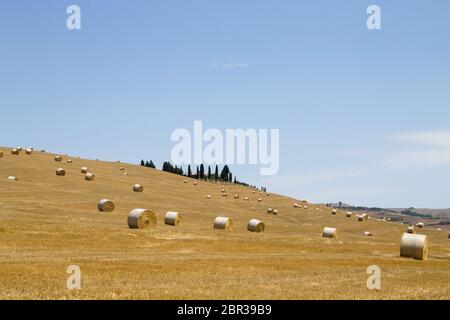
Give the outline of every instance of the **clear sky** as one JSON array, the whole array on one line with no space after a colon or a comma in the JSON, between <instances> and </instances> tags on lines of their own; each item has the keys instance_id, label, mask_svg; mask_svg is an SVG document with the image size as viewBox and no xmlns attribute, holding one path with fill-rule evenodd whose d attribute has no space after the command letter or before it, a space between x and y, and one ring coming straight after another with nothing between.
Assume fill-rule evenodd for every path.
<instances>
[{"instance_id":1,"label":"clear sky","mask_svg":"<svg viewBox=\"0 0 450 320\"><path fill-rule=\"evenodd\" d=\"M193 129L193 120L202 120L206 128L280 128L280 173L272 177L261 177L256 166L236 166L231 169L241 180L267 186L268 190L318 202L343 202L360 205L394 207L450 207L449 187L450 173L450 0L384 1L373 0L311 1L217 0L167 1L61 0L33 1L2 1L0 8L0 146L33 146L51 151L93 158L138 162L142 159L152 159L159 166L169 158L174 143L170 141L171 132L178 128ZM382 30L369 31L366 26L367 8L372 3L381 7ZM81 7L81 30L68 30L66 7L75 3Z\"/></svg>"}]
</instances>

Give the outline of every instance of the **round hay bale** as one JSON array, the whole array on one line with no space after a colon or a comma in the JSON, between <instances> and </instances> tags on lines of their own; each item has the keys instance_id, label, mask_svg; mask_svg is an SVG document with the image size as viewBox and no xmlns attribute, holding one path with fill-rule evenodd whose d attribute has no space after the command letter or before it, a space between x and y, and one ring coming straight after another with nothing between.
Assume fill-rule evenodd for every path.
<instances>
[{"instance_id":1,"label":"round hay bale","mask_svg":"<svg viewBox=\"0 0 450 320\"><path fill-rule=\"evenodd\" d=\"M95 175L91 173L87 173L85 176L85 180L88 181L94 181L95 177Z\"/></svg>"},{"instance_id":2,"label":"round hay bale","mask_svg":"<svg viewBox=\"0 0 450 320\"><path fill-rule=\"evenodd\" d=\"M128 172L124 172L123 175L128 176L129 175Z\"/></svg>"},{"instance_id":3,"label":"round hay bale","mask_svg":"<svg viewBox=\"0 0 450 320\"><path fill-rule=\"evenodd\" d=\"M128 216L128 224L129 228L134 229L144 229L154 227L156 226L156 217L155 213L147 209L142 209L138 208L131 211Z\"/></svg>"},{"instance_id":4,"label":"round hay bale","mask_svg":"<svg viewBox=\"0 0 450 320\"><path fill-rule=\"evenodd\" d=\"M221 193L225 193L226 192L225 189L221 189Z\"/></svg>"},{"instance_id":5,"label":"round hay bale","mask_svg":"<svg viewBox=\"0 0 450 320\"><path fill-rule=\"evenodd\" d=\"M196 182L193 182L194 187L195 186L199 183L195 181Z\"/></svg>"},{"instance_id":6,"label":"round hay bale","mask_svg":"<svg viewBox=\"0 0 450 320\"><path fill-rule=\"evenodd\" d=\"M337 214L337 210L336 209L332 209L331 213L332 215L336 215Z\"/></svg>"},{"instance_id":7,"label":"round hay bale","mask_svg":"<svg viewBox=\"0 0 450 320\"><path fill-rule=\"evenodd\" d=\"M142 185L138 184L134 184L133 187L133 191L136 192L143 192L144 188Z\"/></svg>"},{"instance_id":8,"label":"round hay bale","mask_svg":"<svg viewBox=\"0 0 450 320\"><path fill-rule=\"evenodd\" d=\"M222 197L227 197L227 193L222 193Z\"/></svg>"},{"instance_id":9,"label":"round hay bale","mask_svg":"<svg viewBox=\"0 0 450 320\"><path fill-rule=\"evenodd\" d=\"M188 182L188 180L184 180L184 183L187 184Z\"/></svg>"},{"instance_id":10,"label":"round hay bale","mask_svg":"<svg viewBox=\"0 0 450 320\"><path fill-rule=\"evenodd\" d=\"M353 213L349 211L346 212L346 217L349 218L351 218L353 214Z\"/></svg>"},{"instance_id":11,"label":"round hay bale","mask_svg":"<svg viewBox=\"0 0 450 320\"><path fill-rule=\"evenodd\" d=\"M256 194L256 191L254 189L253 194Z\"/></svg>"},{"instance_id":12,"label":"round hay bale","mask_svg":"<svg viewBox=\"0 0 450 320\"><path fill-rule=\"evenodd\" d=\"M9 176L8 179L8 181L18 181L18 178L14 176Z\"/></svg>"},{"instance_id":13,"label":"round hay bale","mask_svg":"<svg viewBox=\"0 0 450 320\"><path fill-rule=\"evenodd\" d=\"M257 201L259 202L262 202L262 199L260 198L259 197Z\"/></svg>"},{"instance_id":14,"label":"round hay bale","mask_svg":"<svg viewBox=\"0 0 450 320\"><path fill-rule=\"evenodd\" d=\"M1 159L4 155L4 152L2 151L0 151L0 157Z\"/></svg>"},{"instance_id":15,"label":"round hay bale","mask_svg":"<svg viewBox=\"0 0 450 320\"><path fill-rule=\"evenodd\" d=\"M304 205L306 206L303 206L303 209L306 209L304 210L308 209L308 206Z\"/></svg>"},{"instance_id":16,"label":"round hay bale","mask_svg":"<svg viewBox=\"0 0 450 320\"><path fill-rule=\"evenodd\" d=\"M407 233L412 234L416 233L415 232L415 230L414 226L409 226L407 229Z\"/></svg>"},{"instance_id":17,"label":"round hay bale","mask_svg":"<svg viewBox=\"0 0 450 320\"><path fill-rule=\"evenodd\" d=\"M115 205L113 201L107 199L103 199L98 202L98 210L102 212L113 212L115 208Z\"/></svg>"},{"instance_id":18,"label":"round hay bale","mask_svg":"<svg viewBox=\"0 0 450 320\"><path fill-rule=\"evenodd\" d=\"M417 227L421 229L423 229L425 226L425 224L421 222L419 222L418 224L417 222Z\"/></svg>"},{"instance_id":19,"label":"round hay bale","mask_svg":"<svg viewBox=\"0 0 450 320\"><path fill-rule=\"evenodd\" d=\"M278 215L279 211L280 210L274 209L272 214L274 215Z\"/></svg>"},{"instance_id":20,"label":"round hay bale","mask_svg":"<svg viewBox=\"0 0 450 320\"><path fill-rule=\"evenodd\" d=\"M253 232L263 232L265 229L265 225L263 222L256 219L252 219L248 222L247 229L248 231Z\"/></svg>"},{"instance_id":21,"label":"round hay bale","mask_svg":"<svg viewBox=\"0 0 450 320\"><path fill-rule=\"evenodd\" d=\"M450 240L450 232L449 230L448 237Z\"/></svg>"},{"instance_id":22,"label":"round hay bale","mask_svg":"<svg viewBox=\"0 0 450 320\"><path fill-rule=\"evenodd\" d=\"M273 214L273 210L274 212L273 208L268 208L267 211L268 214Z\"/></svg>"},{"instance_id":23,"label":"round hay bale","mask_svg":"<svg viewBox=\"0 0 450 320\"><path fill-rule=\"evenodd\" d=\"M295 203L294 204L294 208L299 208L299 204Z\"/></svg>"},{"instance_id":24,"label":"round hay bale","mask_svg":"<svg viewBox=\"0 0 450 320\"><path fill-rule=\"evenodd\" d=\"M248 201L250 199L248 197L244 197L244 201Z\"/></svg>"},{"instance_id":25,"label":"round hay bale","mask_svg":"<svg viewBox=\"0 0 450 320\"><path fill-rule=\"evenodd\" d=\"M368 232L370 231L366 231L362 234L365 236L373 236L372 233Z\"/></svg>"},{"instance_id":26,"label":"round hay bale","mask_svg":"<svg viewBox=\"0 0 450 320\"><path fill-rule=\"evenodd\" d=\"M66 171L62 168L58 168L56 171L56 175L59 176L64 176L66 175Z\"/></svg>"},{"instance_id":27,"label":"round hay bale","mask_svg":"<svg viewBox=\"0 0 450 320\"><path fill-rule=\"evenodd\" d=\"M119 169L120 171L124 171L126 169L124 167L120 167Z\"/></svg>"},{"instance_id":28,"label":"round hay bale","mask_svg":"<svg viewBox=\"0 0 450 320\"><path fill-rule=\"evenodd\" d=\"M425 235L414 234L404 233L401 240L400 249L400 256L405 257L413 258L419 260L427 260L428 252L427 240L427 236Z\"/></svg>"},{"instance_id":29,"label":"round hay bale","mask_svg":"<svg viewBox=\"0 0 450 320\"><path fill-rule=\"evenodd\" d=\"M62 160L62 156L55 156L54 159L55 162L61 162Z\"/></svg>"},{"instance_id":30,"label":"round hay bale","mask_svg":"<svg viewBox=\"0 0 450 320\"><path fill-rule=\"evenodd\" d=\"M19 150L15 148L16 149L12 149L11 152L12 155L19 155L20 153L20 151Z\"/></svg>"},{"instance_id":31,"label":"round hay bale","mask_svg":"<svg viewBox=\"0 0 450 320\"><path fill-rule=\"evenodd\" d=\"M231 218L225 217L217 217L215 220L214 225L214 229L225 230L231 230L233 227L233 222Z\"/></svg>"},{"instance_id":32,"label":"round hay bale","mask_svg":"<svg viewBox=\"0 0 450 320\"><path fill-rule=\"evenodd\" d=\"M175 212L167 212L164 220L166 225L175 226L179 226L179 225L181 222L181 216L179 213Z\"/></svg>"},{"instance_id":33,"label":"round hay bale","mask_svg":"<svg viewBox=\"0 0 450 320\"><path fill-rule=\"evenodd\" d=\"M27 155L31 155L33 153L33 149L31 148L27 148L25 151L25 152Z\"/></svg>"},{"instance_id":34,"label":"round hay bale","mask_svg":"<svg viewBox=\"0 0 450 320\"><path fill-rule=\"evenodd\" d=\"M85 167L82 167L81 169L81 173L86 174L89 172L89 168Z\"/></svg>"},{"instance_id":35,"label":"round hay bale","mask_svg":"<svg viewBox=\"0 0 450 320\"><path fill-rule=\"evenodd\" d=\"M207 200L208 199L211 199L211 195L207 194L209 195L206 195Z\"/></svg>"},{"instance_id":36,"label":"round hay bale","mask_svg":"<svg viewBox=\"0 0 450 320\"><path fill-rule=\"evenodd\" d=\"M239 195L235 194L234 197L234 199L239 199Z\"/></svg>"},{"instance_id":37,"label":"round hay bale","mask_svg":"<svg viewBox=\"0 0 450 320\"><path fill-rule=\"evenodd\" d=\"M357 218L359 222L360 222L364 221L364 217L362 215L358 215Z\"/></svg>"},{"instance_id":38,"label":"round hay bale","mask_svg":"<svg viewBox=\"0 0 450 320\"><path fill-rule=\"evenodd\" d=\"M363 213L362 216L364 220L368 220L369 219L369 215L367 213Z\"/></svg>"},{"instance_id":39,"label":"round hay bale","mask_svg":"<svg viewBox=\"0 0 450 320\"><path fill-rule=\"evenodd\" d=\"M69 158L66 162L69 164L72 164L74 162L70 159Z\"/></svg>"},{"instance_id":40,"label":"round hay bale","mask_svg":"<svg viewBox=\"0 0 450 320\"><path fill-rule=\"evenodd\" d=\"M327 238L337 238L337 230L336 228L326 227L323 230L323 232L322 237Z\"/></svg>"},{"instance_id":41,"label":"round hay bale","mask_svg":"<svg viewBox=\"0 0 450 320\"><path fill-rule=\"evenodd\" d=\"M270 196L270 193L266 193L266 196Z\"/></svg>"}]
</instances>

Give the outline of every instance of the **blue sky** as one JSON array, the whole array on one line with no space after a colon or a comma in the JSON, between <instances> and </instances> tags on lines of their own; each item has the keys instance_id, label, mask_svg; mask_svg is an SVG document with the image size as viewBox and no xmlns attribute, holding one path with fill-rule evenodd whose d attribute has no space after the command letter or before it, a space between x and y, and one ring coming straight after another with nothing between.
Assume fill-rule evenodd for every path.
<instances>
[{"instance_id":1,"label":"blue sky","mask_svg":"<svg viewBox=\"0 0 450 320\"><path fill-rule=\"evenodd\" d=\"M280 128L280 173L275 177L261 177L256 166L239 166L231 168L240 180L267 186L269 190L319 202L341 201L360 205L394 207L450 207L447 190L450 179L450 2L446 0L426 1L150 1L19 1L2 2L0 13L0 146L34 146L52 151L92 158L137 162L143 159L152 159L159 165L169 158L174 143L170 141L171 132L178 128L193 129L193 120L202 120L206 128ZM366 9L371 3L381 7L382 30L369 31L366 26ZM66 7L75 3L81 7L82 30L66 29Z\"/></svg>"}]
</instances>

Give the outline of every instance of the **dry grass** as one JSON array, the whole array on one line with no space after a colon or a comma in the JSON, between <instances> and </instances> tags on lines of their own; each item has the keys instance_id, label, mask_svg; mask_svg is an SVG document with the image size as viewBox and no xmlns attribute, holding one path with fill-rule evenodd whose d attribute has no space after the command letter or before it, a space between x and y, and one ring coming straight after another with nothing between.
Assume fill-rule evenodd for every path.
<instances>
[{"instance_id":1,"label":"dry grass","mask_svg":"<svg viewBox=\"0 0 450 320\"><path fill-rule=\"evenodd\" d=\"M406 226L372 219L362 222L347 218L342 210L333 217L328 209L316 210L317 206L310 204L308 209L294 209L292 204L299 201L274 194L257 203L259 195L244 187L199 182L197 186L183 182L184 178L143 167L127 165L127 177L119 169L123 164L73 159L73 165L66 167L66 177L56 177L54 155L35 152L30 156L12 156L9 149L0 148L6 154L0 161L0 298L5 299L450 299L450 242L446 232L426 229L419 232L428 235L430 253L428 261L417 261L399 257L399 243ZM130 230L127 225L127 215L133 208L147 208L157 213L158 223L157 228L146 230ZM66 267L72 264L80 265L82 275L82 289L77 291L66 290ZM373 264L380 266L382 273L382 291L371 291L366 288L367 267ZM234 220L234 230L227 232L213 230L214 218L223 215ZM183 222L177 229L163 224L166 211L176 211L183 215ZM247 232L247 221L257 217L267 225L264 233ZM103 198L114 200L116 207L113 213L98 213L97 202ZM324 226L333 226L339 229L339 239L322 239ZM87 165L97 176L93 182L87 182L78 168ZM129 186L136 183L147 186L143 193L134 193ZM232 194L240 194L240 199L220 196L222 187ZM266 214L268 206L281 210L277 216ZM6 181L11 174L21 179L14 183ZM364 230L371 230L375 237L362 237ZM212 194L212 199L205 199L205 194Z\"/></svg>"}]
</instances>

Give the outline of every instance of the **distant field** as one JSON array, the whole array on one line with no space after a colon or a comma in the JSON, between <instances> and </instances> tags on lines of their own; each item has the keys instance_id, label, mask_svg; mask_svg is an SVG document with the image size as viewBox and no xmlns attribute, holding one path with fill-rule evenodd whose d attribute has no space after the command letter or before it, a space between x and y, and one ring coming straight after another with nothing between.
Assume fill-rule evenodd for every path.
<instances>
[{"instance_id":1,"label":"distant field","mask_svg":"<svg viewBox=\"0 0 450 320\"><path fill-rule=\"evenodd\" d=\"M445 231L427 228L419 232L428 235L430 253L428 261L418 261L399 257L399 241L407 226L396 222L383 222L373 218L364 222L345 217L345 211L339 210L337 216L332 216L328 207L310 204L307 209L295 209L292 203L300 201L279 195L254 194L252 189L240 186L201 182L194 186L191 179L186 185L183 177L139 166L63 157L63 162L55 163L52 154L35 152L30 156L23 154L12 156L9 148L0 148L6 154L0 160L0 299L450 299L450 242ZM127 225L127 215L133 208L149 208L157 213L158 225L152 230L130 230ZM68 265L80 265L82 277L81 291L71 291L66 288ZM367 268L376 264L382 269L382 289L378 291L367 290ZM214 218L220 214L234 219L235 227L232 231L213 231ZM164 215L168 210L180 212L184 218L180 227L171 227L163 224ZM264 233L250 233L245 229L250 218L262 219L267 225ZM117 207L112 214L97 211L97 202L104 197L113 200ZM338 239L322 239L322 231L325 226L338 228ZM84 181L79 169L85 165L97 176L93 182ZM145 188L143 194L131 191L134 183L142 184ZM65 177L55 176L55 170L62 166L67 172ZM268 207L280 209L279 216L265 213ZM362 237L363 231L373 232L374 237ZM227 189L228 197L221 197L221 188ZM8 176L17 176L19 181L8 181ZM128 176L118 169L124 166ZM73 160L72 164L65 163L68 158Z\"/></svg>"}]
</instances>

